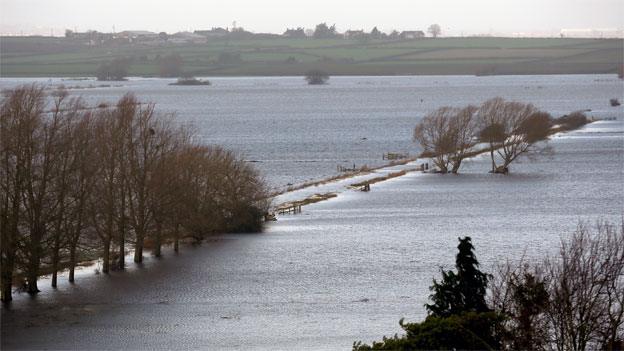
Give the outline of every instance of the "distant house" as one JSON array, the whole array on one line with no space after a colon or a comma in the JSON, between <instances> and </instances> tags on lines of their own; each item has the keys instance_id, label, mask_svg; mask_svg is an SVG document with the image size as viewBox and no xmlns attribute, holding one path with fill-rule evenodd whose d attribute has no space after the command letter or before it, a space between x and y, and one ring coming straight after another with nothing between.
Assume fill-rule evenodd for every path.
<instances>
[{"instance_id":1,"label":"distant house","mask_svg":"<svg viewBox=\"0 0 624 351\"><path fill-rule=\"evenodd\" d=\"M126 31L118 32L117 36L119 37L130 38L151 37L157 37L158 35L159 34L153 32L141 30L130 30Z\"/></svg>"},{"instance_id":2,"label":"distant house","mask_svg":"<svg viewBox=\"0 0 624 351\"><path fill-rule=\"evenodd\" d=\"M624 38L624 30L612 28L594 29L587 28L589 29L562 29L559 35L563 38Z\"/></svg>"},{"instance_id":3,"label":"distant house","mask_svg":"<svg viewBox=\"0 0 624 351\"><path fill-rule=\"evenodd\" d=\"M425 33L423 31L417 30L419 31L404 31L400 33L400 38L403 39L416 39L423 38L425 37Z\"/></svg>"},{"instance_id":4,"label":"distant house","mask_svg":"<svg viewBox=\"0 0 624 351\"><path fill-rule=\"evenodd\" d=\"M69 30L65 30L65 37L73 40L82 41L86 44L91 46L100 45L104 44L104 43L112 40L114 36L110 33L104 33L92 30L85 32L76 32Z\"/></svg>"},{"instance_id":5,"label":"distant house","mask_svg":"<svg viewBox=\"0 0 624 351\"><path fill-rule=\"evenodd\" d=\"M194 31L194 34L200 35L206 37L223 37L229 34L229 30L224 28L218 27L213 27L212 29L208 30L198 30Z\"/></svg>"},{"instance_id":6,"label":"distant house","mask_svg":"<svg viewBox=\"0 0 624 351\"><path fill-rule=\"evenodd\" d=\"M344 34L344 39L361 39L366 37L368 35L362 30L347 30Z\"/></svg>"},{"instance_id":7,"label":"distant house","mask_svg":"<svg viewBox=\"0 0 624 351\"><path fill-rule=\"evenodd\" d=\"M186 32L179 32L173 34L169 36L167 41L173 43L205 43L206 41L206 37L202 35L196 33Z\"/></svg>"},{"instance_id":8,"label":"distant house","mask_svg":"<svg viewBox=\"0 0 624 351\"><path fill-rule=\"evenodd\" d=\"M305 28L299 27L295 29L293 28L287 28L287 29L282 35L282 36L290 38L306 38Z\"/></svg>"},{"instance_id":9,"label":"distant house","mask_svg":"<svg viewBox=\"0 0 624 351\"><path fill-rule=\"evenodd\" d=\"M131 30L127 31L123 31L116 34L116 37L126 39L130 42L143 41L158 40L159 38L158 33L148 31L140 30Z\"/></svg>"}]
</instances>

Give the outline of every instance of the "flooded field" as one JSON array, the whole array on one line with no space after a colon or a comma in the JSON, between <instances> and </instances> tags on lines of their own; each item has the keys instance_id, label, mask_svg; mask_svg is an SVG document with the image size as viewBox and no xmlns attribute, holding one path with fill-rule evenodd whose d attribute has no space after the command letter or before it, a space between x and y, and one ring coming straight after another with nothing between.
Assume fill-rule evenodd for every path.
<instances>
[{"instance_id":1,"label":"flooded field","mask_svg":"<svg viewBox=\"0 0 624 351\"><path fill-rule=\"evenodd\" d=\"M289 184L296 184L336 174L337 166L375 166L383 164L382 154L389 152L417 154L420 150L412 141L413 126L426 114L442 106L464 106L468 104L478 104L497 96L533 104L557 117L578 110L591 110L587 115L595 117L624 117L624 106L611 107L608 99L622 97L624 90L621 80L612 75L497 76L482 77L468 76L360 77L332 77L326 86L308 86L302 77L208 78L213 84L209 86L168 86L174 79L145 79L135 78L125 82L99 82L92 80L30 79L0 78L0 90L20 84L38 82L53 88L62 85L69 87L73 95L82 96L88 103L113 102L128 91L134 92L141 101L155 103L158 111L165 113L175 113L180 123L190 123L202 142L223 145L239 152L261 170L271 185L282 188Z\"/></svg>"},{"instance_id":2,"label":"flooded field","mask_svg":"<svg viewBox=\"0 0 624 351\"><path fill-rule=\"evenodd\" d=\"M466 162L460 176L413 173L373 185L368 193L336 187L338 197L304 207L302 214L281 216L261 234L217 236L198 247L184 247L178 256L168 249L162 259L149 258L140 268L130 263L128 271L95 275L93 267L84 269L72 286L62 276L58 290L52 290L45 279L39 284L43 291L34 299L19 293L9 309L2 309L2 349L180 349L321 350L349 349L355 340L369 341L399 332L398 319L422 320L432 278L439 276L439 268L453 265L457 236L471 236L484 271L491 271L495 264L525 256L529 261L543 258L582 220L592 222L601 219L620 221L624 210L624 109L608 106L608 98L622 95L622 83L611 76L534 76L526 77L443 77L333 78L329 87L302 87L297 78L270 78L276 82L265 86L260 78L215 80L214 90L203 92L180 90L177 102L171 87L152 86L150 81L128 82L140 96L156 101L161 108L178 110L181 119L193 120L210 141L223 142L252 158L275 186L333 174L339 161L379 163L382 151L418 151L410 141L412 125L427 111L446 104L476 103L495 95L532 102L556 115L579 109L591 109L590 116L619 118L590 124L579 131L554 136L550 142L555 153L514 164L510 176L488 174L489 160L481 156ZM122 93L122 88L83 90L89 100L112 99ZM16 83L2 80L3 87ZM242 90L252 97L242 99Z\"/></svg>"}]
</instances>

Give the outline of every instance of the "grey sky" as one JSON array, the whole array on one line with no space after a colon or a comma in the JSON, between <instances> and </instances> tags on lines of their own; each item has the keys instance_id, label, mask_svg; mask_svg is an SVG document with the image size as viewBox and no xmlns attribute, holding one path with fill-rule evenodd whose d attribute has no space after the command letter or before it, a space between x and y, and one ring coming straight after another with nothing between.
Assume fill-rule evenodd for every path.
<instances>
[{"instance_id":1,"label":"grey sky","mask_svg":"<svg viewBox=\"0 0 624 351\"><path fill-rule=\"evenodd\" d=\"M624 25L624 0L443 0L425 1L411 0L373 1L351 0L342 1L330 0L301 1L273 0L226 0L216 1L182 0L0 0L0 31L4 33L20 33L30 34L36 31L48 34L53 28L57 35L65 28L76 28L80 31L91 29L111 32L114 24L117 31L128 29L142 29L171 32L209 28L215 26L231 27L233 21L251 31L281 33L287 27L303 26L310 29L319 22L336 23L340 32L346 29L370 29L377 25L382 31L416 29L425 29L430 23L439 23L445 32L453 35L486 33L501 34L511 34L516 32L535 33L555 33L564 28L612 28L623 29Z\"/></svg>"}]
</instances>

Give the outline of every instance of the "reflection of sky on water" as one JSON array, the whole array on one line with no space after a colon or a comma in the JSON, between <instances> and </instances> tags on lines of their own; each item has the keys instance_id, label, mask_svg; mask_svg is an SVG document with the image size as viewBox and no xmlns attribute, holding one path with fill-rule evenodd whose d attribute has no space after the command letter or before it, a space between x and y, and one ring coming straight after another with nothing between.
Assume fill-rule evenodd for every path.
<instances>
[{"instance_id":1,"label":"reflection of sky on water","mask_svg":"<svg viewBox=\"0 0 624 351\"><path fill-rule=\"evenodd\" d=\"M459 236L471 235L484 271L491 271L494 264L526 256L530 260L540 259L555 250L560 240L570 233L581 219L591 222L599 219L620 220L624 209L624 139L621 110L616 109L619 121L597 123L550 141L554 155L513 164L509 176L487 174L489 160L483 156L465 162L460 175L411 174L372 185L370 193L343 190L337 198L303 207L302 214L282 216L261 235L223 235L198 247L185 247L177 257L167 249L163 260L148 259L141 269L130 264L129 272L115 272L109 276L83 274L73 287L63 280L57 292L50 289L47 281L42 281L43 292L34 301L22 294L17 296L11 311L2 310L2 346L11 348L110 349L299 349L348 349L355 340L369 341L399 332L398 319L417 320L423 318L432 277L439 277L439 268L452 266ZM576 95L577 101L566 108L573 109L580 104L607 104L608 100L593 98L595 90L613 92L613 84ZM279 155L285 164L299 165L292 172L323 172L319 164L293 163L298 157L296 151ZM258 158L272 158L273 137L294 138L302 135L283 135L273 130L257 151ZM552 77L565 88L594 84L589 77ZM391 144L396 125L377 130L364 122L362 128ZM546 85L551 78L513 77L512 81L524 79ZM401 85L390 78L382 78L384 90ZM331 80L337 90L356 78ZM476 81L480 85L481 79L436 77L440 80ZM362 151L345 147L335 158ZM277 87L292 87L297 80L283 79ZM280 168L271 169L278 178L284 176ZM307 150L304 159L315 158L313 151ZM318 139L314 148L323 148L324 139ZM401 84L413 78L396 78ZM335 126L345 123L335 116ZM406 119L404 129L414 124ZM554 109L560 102L551 102Z\"/></svg>"},{"instance_id":2,"label":"reflection of sky on water","mask_svg":"<svg viewBox=\"0 0 624 351\"><path fill-rule=\"evenodd\" d=\"M328 86L307 86L302 77L209 78L214 84L210 86L167 86L171 79L132 79L126 82L78 81L55 79L0 78L0 89L23 83L36 81L55 86L62 84L68 86L113 85L109 88L75 89L71 91L82 96L90 103L115 100L129 90L135 92L141 100L155 102L158 110L164 112L175 112L180 121L192 123L199 137L206 143L222 144L241 153L264 173L270 185L283 186L326 177L335 174L337 165L347 166L378 165L383 163L381 155L386 152L401 152L418 153L418 147L411 142L413 125L425 114L443 105L462 106L468 104L478 104L492 97L498 96L531 103L558 116L577 110L591 109L588 116L624 118L624 106L611 107L608 99L624 97L624 84L613 74L607 75L506 76L475 77L471 76L359 77L332 77Z\"/></svg>"}]
</instances>

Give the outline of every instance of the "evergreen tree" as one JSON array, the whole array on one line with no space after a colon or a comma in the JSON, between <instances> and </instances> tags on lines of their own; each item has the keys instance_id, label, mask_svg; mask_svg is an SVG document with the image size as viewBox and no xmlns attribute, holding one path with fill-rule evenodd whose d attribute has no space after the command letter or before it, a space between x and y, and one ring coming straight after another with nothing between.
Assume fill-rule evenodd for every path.
<instances>
[{"instance_id":1,"label":"evergreen tree","mask_svg":"<svg viewBox=\"0 0 624 351\"><path fill-rule=\"evenodd\" d=\"M382 33L378 30L379 29L375 26L372 30L370 34L373 39L381 39L382 35Z\"/></svg>"},{"instance_id":2,"label":"evergreen tree","mask_svg":"<svg viewBox=\"0 0 624 351\"><path fill-rule=\"evenodd\" d=\"M474 253L474 248L469 237L462 238L464 239L459 238L458 253L456 257L456 268L457 272L442 270L442 281L438 283L434 278L431 288L432 294L429 296L433 303L424 305L432 316L445 317L461 314L467 312L485 312L489 311L486 304L485 299L486 290L489 276L479 270L479 264Z\"/></svg>"}]
</instances>

